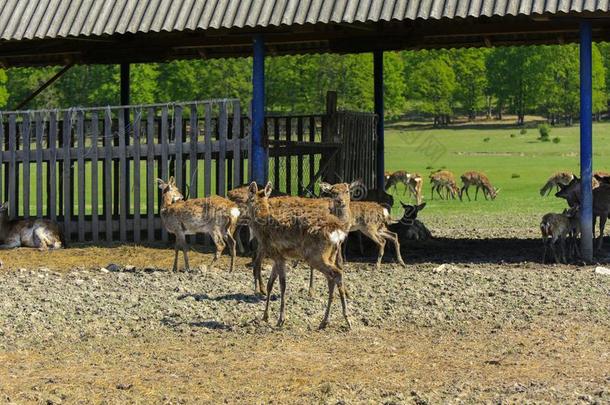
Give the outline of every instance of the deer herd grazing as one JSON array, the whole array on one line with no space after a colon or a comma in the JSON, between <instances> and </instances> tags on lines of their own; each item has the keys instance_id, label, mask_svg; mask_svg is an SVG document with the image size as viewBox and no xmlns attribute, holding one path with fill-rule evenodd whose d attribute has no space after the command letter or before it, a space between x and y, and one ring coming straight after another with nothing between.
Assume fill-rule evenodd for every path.
<instances>
[{"instance_id":1,"label":"deer herd grazing","mask_svg":"<svg viewBox=\"0 0 610 405\"><path fill-rule=\"evenodd\" d=\"M347 304L348 297L343 272L346 256L347 238L350 233L358 231L360 253L364 254L362 234L377 246L376 267L380 266L387 242L391 243L398 264L405 266L401 253L400 244L402 240L425 240L431 237L430 232L417 218L417 214L427 205L423 201L423 180L420 174L400 170L385 173L385 188L381 190L367 190L359 179L351 183L319 184L320 196L301 197L285 195L272 189L271 182L262 187L254 182L229 191L226 198L218 196L202 198L185 199L172 176L168 180L156 179L161 192L160 216L167 231L175 236L175 248L173 271L178 271L178 254L182 251L185 269L189 269L187 235L208 234L214 242L216 250L210 266L215 265L226 246L231 253L230 272L234 269L237 248L243 253L255 245L252 264L255 292L267 296L264 319L268 319L270 294L277 278L280 286L280 312L277 324L282 325L285 319L287 264L295 260L305 263L310 267L309 295L313 294L315 269L325 276L328 288L328 301L320 327L324 328L328 323L335 290L339 292L344 320L350 326ZM562 213L545 214L540 224L544 248L543 263L549 258L565 262L578 256L580 181L573 173L559 172L552 175L540 190L540 196L546 196L556 189L555 196L566 199L568 206ZM60 226L53 221L42 219L9 220L7 203L0 205L0 248L32 247L44 250L65 247ZM430 174L431 196L446 200L467 197L470 202L469 187L475 187L475 201L480 189L485 199L494 200L499 192L484 173L477 171L467 171L460 176L461 188L451 170L440 170ZM593 201L594 229L597 216L600 219L597 247L601 249L605 224L610 212L610 173L596 171L593 178ZM393 220L390 214L395 201L389 190L397 194L399 184L404 186L403 196L408 192L417 204L411 205L400 202L404 213L399 220ZM265 286L261 275L264 259L272 260L271 274Z\"/></svg>"}]
</instances>

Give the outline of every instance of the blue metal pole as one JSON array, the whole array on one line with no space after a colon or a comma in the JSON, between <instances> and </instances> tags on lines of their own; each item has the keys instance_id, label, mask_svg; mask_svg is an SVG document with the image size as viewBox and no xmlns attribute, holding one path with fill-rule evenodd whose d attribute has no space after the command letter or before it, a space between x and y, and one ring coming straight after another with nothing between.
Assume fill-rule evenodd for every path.
<instances>
[{"instance_id":1,"label":"blue metal pole","mask_svg":"<svg viewBox=\"0 0 610 405\"><path fill-rule=\"evenodd\" d=\"M383 92L384 88L383 69L383 50L377 50L373 52L374 72L374 110L378 117L377 127L376 168L376 189L380 190L384 190L385 181L384 170L385 172L384 149L384 101Z\"/></svg>"},{"instance_id":2,"label":"blue metal pole","mask_svg":"<svg viewBox=\"0 0 610 405\"><path fill-rule=\"evenodd\" d=\"M590 21L582 21L580 24L580 156L581 178L581 204L580 208L581 236L581 251L584 260L589 262L593 259L592 206L592 96L592 27Z\"/></svg>"},{"instance_id":3,"label":"blue metal pole","mask_svg":"<svg viewBox=\"0 0 610 405\"><path fill-rule=\"evenodd\" d=\"M266 179L266 167L267 161L265 148L263 144L263 134L265 114L264 63L265 50L264 47L264 38L259 34L254 36L253 75L252 124L252 137L251 141L252 159L252 168L251 179L259 184L264 184Z\"/></svg>"}]
</instances>

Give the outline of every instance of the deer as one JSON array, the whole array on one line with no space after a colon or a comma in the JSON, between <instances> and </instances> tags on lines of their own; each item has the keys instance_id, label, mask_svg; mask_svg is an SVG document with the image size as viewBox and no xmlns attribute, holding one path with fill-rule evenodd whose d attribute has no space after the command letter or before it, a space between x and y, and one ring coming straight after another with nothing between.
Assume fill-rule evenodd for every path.
<instances>
[{"instance_id":1,"label":"deer","mask_svg":"<svg viewBox=\"0 0 610 405\"><path fill-rule=\"evenodd\" d=\"M399 241L404 240L426 240L431 238L430 232L421 221L417 220L418 213L426 207L426 202L419 205L412 205L406 204L401 201L401 205L403 209L403 215L399 221L388 226L389 230L396 233L398 236Z\"/></svg>"},{"instance_id":2,"label":"deer","mask_svg":"<svg viewBox=\"0 0 610 405\"><path fill-rule=\"evenodd\" d=\"M568 240L568 256L573 258L573 252L579 252L576 243L576 238L579 232L578 205L565 210L561 214L553 213L549 213L544 215L540 224L543 244L544 248L542 262L545 264L549 248L552 253L556 263L562 261L566 264L566 240ZM561 256L558 255L556 248L558 242L561 252Z\"/></svg>"},{"instance_id":3,"label":"deer","mask_svg":"<svg viewBox=\"0 0 610 405\"><path fill-rule=\"evenodd\" d=\"M476 186L475 201L477 200L478 193L479 189L483 189L483 194L486 200L488 199L488 195L493 201L495 199L500 189L495 189L492 185L488 178L484 173L476 171L468 171L461 175L461 178L463 185L459 193L461 201L464 191L470 201L471 200L468 193L469 186Z\"/></svg>"},{"instance_id":4,"label":"deer","mask_svg":"<svg viewBox=\"0 0 610 405\"><path fill-rule=\"evenodd\" d=\"M446 170L441 170L436 172L431 173L429 177L432 186L431 193L431 199L434 199L434 193L435 189L440 198L444 199L440 191L442 189L446 189L446 199L449 199L450 195L452 199L456 199L456 195L461 198L460 191L458 187L455 179L455 175L450 171Z\"/></svg>"},{"instance_id":5,"label":"deer","mask_svg":"<svg viewBox=\"0 0 610 405\"><path fill-rule=\"evenodd\" d=\"M58 249L66 246L63 234L58 224L54 221L47 219L42 219L34 218L10 220L8 212L8 202L4 202L0 207L0 249L9 249L21 247L37 248L42 251L50 249Z\"/></svg>"},{"instance_id":6,"label":"deer","mask_svg":"<svg viewBox=\"0 0 610 405\"><path fill-rule=\"evenodd\" d=\"M405 187L403 194L408 190L411 196L415 198L418 204L420 204L422 199L422 191L423 179L419 173L409 173L403 170L392 172L384 172L386 182L385 183L385 191L387 191L393 187L395 192L397 192L397 185L402 183Z\"/></svg>"},{"instance_id":7,"label":"deer","mask_svg":"<svg viewBox=\"0 0 610 405\"><path fill-rule=\"evenodd\" d=\"M157 179L158 185L162 192L162 200L160 212L162 221L167 231L175 236L175 253L172 272L176 272L178 268L178 257L180 248L183 253L186 271L189 271L188 250L188 245L186 241L186 235L193 235L199 233L206 233L210 235L216 246L216 251L210 267L214 265L220 257L227 243L231 252L230 271L233 271L236 254L236 242L233 237L240 215L240 211L237 205L226 198L215 196L185 200L175 183L173 176L166 182L161 179Z\"/></svg>"},{"instance_id":8,"label":"deer","mask_svg":"<svg viewBox=\"0 0 610 405\"><path fill-rule=\"evenodd\" d=\"M559 184L563 185L567 185L571 182L574 177L573 173L563 171L561 172L557 172L550 177L545 184L540 190L540 195L543 197L549 195L554 188L556 188L556 192L560 190L559 188Z\"/></svg>"},{"instance_id":9,"label":"deer","mask_svg":"<svg viewBox=\"0 0 610 405\"><path fill-rule=\"evenodd\" d=\"M599 230L599 237L597 243L597 250L601 249L603 242L603 235L606 221L610 212L610 184L601 181L597 187L593 189L592 195L593 199L592 203L593 223L593 232L595 235L595 225L597 217L600 217ZM557 197L566 199L570 207L575 207L580 205L581 181L578 177L574 176L573 180L566 186L560 185L560 191L554 195Z\"/></svg>"},{"instance_id":10,"label":"deer","mask_svg":"<svg viewBox=\"0 0 610 405\"><path fill-rule=\"evenodd\" d=\"M272 271L267 284L267 294L263 320L268 322L270 296L276 279L279 278L280 286L280 313L277 323L278 328L285 323L286 279L286 260L291 259L298 259L324 274L328 283L328 300L324 316L318 328L323 329L329 324L330 310L336 287L339 291L344 319L348 327L351 328L347 307L347 299L342 270L335 264L336 253L347 234L344 230L344 226L338 218L311 205L305 204L291 211L275 208L269 203L273 185L269 182L261 191L255 182L249 185L248 214L252 220L250 225L260 245L259 249L273 261Z\"/></svg>"}]
</instances>

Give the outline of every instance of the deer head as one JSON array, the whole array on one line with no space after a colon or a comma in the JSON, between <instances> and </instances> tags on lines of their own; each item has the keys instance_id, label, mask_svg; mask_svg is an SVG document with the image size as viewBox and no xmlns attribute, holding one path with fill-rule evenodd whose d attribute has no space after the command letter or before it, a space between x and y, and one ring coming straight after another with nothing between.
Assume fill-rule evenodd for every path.
<instances>
[{"instance_id":1,"label":"deer head","mask_svg":"<svg viewBox=\"0 0 610 405\"><path fill-rule=\"evenodd\" d=\"M184 199L184 197L175 184L175 180L172 175L167 182L159 178L157 180L158 185L162 192L162 196L165 202L171 204Z\"/></svg>"}]
</instances>

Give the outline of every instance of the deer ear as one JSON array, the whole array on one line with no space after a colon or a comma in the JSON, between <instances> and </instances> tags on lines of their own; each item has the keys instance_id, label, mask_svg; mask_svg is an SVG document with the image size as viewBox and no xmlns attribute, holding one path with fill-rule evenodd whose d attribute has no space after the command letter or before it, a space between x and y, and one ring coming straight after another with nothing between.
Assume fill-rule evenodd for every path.
<instances>
[{"instance_id":1,"label":"deer ear","mask_svg":"<svg viewBox=\"0 0 610 405\"><path fill-rule=\"evenodd\" d=\"M256 183L256 182L253 181L249 186L248 189L250 195L254 195L255 194L258 192L258 187Z\"/></svg>"},{"instance_id":2,"label":"deer ear","mask_svg":"<svg viewBox=\"0 0 610 405\"><path fill-rule=\"evenodd\" d=\"M166 185L165 181L159 178L157 178L156 181L160 189L163 190L166 186Z\"/></svg>"},{"instance_id":3,"label":"deer ear","mask_svg":"<svg viewBox=\"0 0 610 405\"><path fill-rule=\"evenodd\" d=\"M357 179L355 180L349 184L350 190L351 190L358 187L363 187L364 185L362 179Z\"/></svg>"},{"instance_id":4,"label":"deer ear","mask_svg":"<svg viewBox=\"0 0 610 405\"><path fill-rule=\"evenodd\" d=\"M418 210L419 211L423 210L425 208L426 204L425 202L417 206Z\"/></svg>"},{"instance_id":5,"label":"deer ear","mask_svg":"<svg viewBox=\"0 0 610 405\"><path fill-rule=\"evenodd\" d=\"M4 202L1 206L0 204L0 211L7 211L8 209L8 202Z\"/></svg>"},{"instance_id":6,"label":"deer ear","mask_svg":"<svg viewBox=\"0 0 610 405\"><path fill-rule=\"evenodd\" d=\"M170 176L168 182L168 184L173 185L177 184L175 183L175 179L174 176Z\"/></svg>"},{"instance_id":7,"label":"deer ear","mask_svg":"<svg viewBox=\"0 0 610 405\"><path fill-rule=\"evenodd\" d=\"M271 194L273 187L272 188L272 183L269 181L265 187L264 189L264 193L266 197L269 197Z\"/></svg>"},{"instance_id":8,"label":"deer ear","mask_svg":"<svg viewBox=\"0 0 610 405\"><path fill-rule=\"evenodd\" d=\"M324 182L320 182L322 183L319 183L320 191L326 193L324 192L328 192L331 188L332 186L328 183Z\"/></svg>"}]
</instances>

